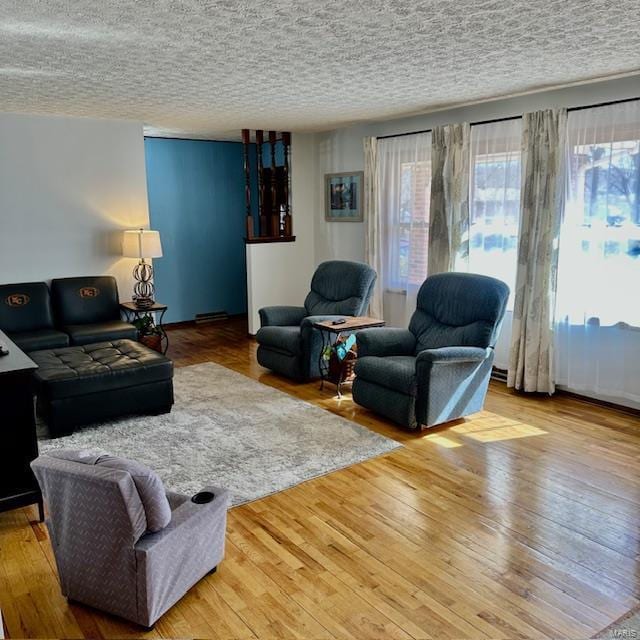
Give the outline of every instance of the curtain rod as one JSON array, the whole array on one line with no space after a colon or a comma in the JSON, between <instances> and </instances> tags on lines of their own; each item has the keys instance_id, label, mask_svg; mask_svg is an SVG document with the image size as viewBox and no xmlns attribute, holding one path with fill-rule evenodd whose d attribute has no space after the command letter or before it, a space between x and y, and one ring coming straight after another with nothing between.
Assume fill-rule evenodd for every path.
<instances>
[{"instance_id":1,"label":"curtain rod","mask_svg":"<svg viewBox=\"0 0 640 640\"><path fill-rule=\"evenodd\" d=\"M567 112L579 111L592 108L598 108L603 107L640 100L640 96L633 98L628 98L594 104L590 104L567 108ZM480 121L475 121L470 123L470 127L497 123L502 122L519 119L521 119L523 115L517 115ZM433 129L429 128L429 129L418 130L409 132L376 136L377 140L427 133L431 133Z\"/></svg>"}]
</instances>

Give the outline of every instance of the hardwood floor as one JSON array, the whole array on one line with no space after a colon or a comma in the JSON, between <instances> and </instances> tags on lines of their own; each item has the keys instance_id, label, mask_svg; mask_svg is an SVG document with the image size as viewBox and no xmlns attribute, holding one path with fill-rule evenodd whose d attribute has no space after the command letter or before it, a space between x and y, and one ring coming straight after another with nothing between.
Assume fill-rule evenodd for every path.
<instances>
[{"instance_id":1,"label":"hardwood floor","mask_svg":"<svg viewBox=\"0 0 640 640\"><path fill-rule=\"evenodd\" d=\"M246 337L245 320L234 319L225 323L172 330L170 355L179 367L212 360L403 442L404 448L230 511L226 557L216 574L203 580L147 633L135 626L77 605L69 605L60 593L47 534L31 508L0 514L0 603L8 637L124 638L129 637L272 638L589 638L640 603L640 515L640 423L636 416L592 405L573 398L534 398L513 394L501 383L492 383L484 411L467 420L422 433L407 433L354 404L348 394L339 401L329 389L321 393L317 383L296 384L266 372L255 361L255 342Z\"/></svg>"}]
</instances>

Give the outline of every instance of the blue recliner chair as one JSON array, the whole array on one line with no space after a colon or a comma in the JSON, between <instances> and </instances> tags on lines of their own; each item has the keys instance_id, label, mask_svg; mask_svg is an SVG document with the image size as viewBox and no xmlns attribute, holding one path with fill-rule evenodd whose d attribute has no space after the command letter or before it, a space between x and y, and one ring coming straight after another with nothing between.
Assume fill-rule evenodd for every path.
<instances>
[{"instance_id":1,"label":"blue recliner chair","mask_svg":"<svg viewBox=\"0 0 640 640\"><path fill-rule=\"evenodd\" d=\"M509 287L499 280L485 276L463 273L445 273L429 277L420 288L417 299L417 308L410 321L409 329L383 328L365 330L357 333L358 355L352 392L355 402L409 428L430 427L482 410L494 359L494 347L499 333L509 294Z\"/></svg>"},{"instance_id":2,"label":"blue recliner chair","mask_svg":"<svg viewBox=\"0 0 640 640\"><path fill-rule=\"evenodd\" d=\"M376 278L376 272L366 264L338 260L325 262L319 265L312 279L311 288L303 307L287 306L274 306L260 309L261 328L256 335L258 343L257 357L259 364L278 373L297 380L305 380L319 376L319 359L322 341L318 330L313 328L313 323L326 319L363 315L367 311Z\"/></svg>"}]
</instances>

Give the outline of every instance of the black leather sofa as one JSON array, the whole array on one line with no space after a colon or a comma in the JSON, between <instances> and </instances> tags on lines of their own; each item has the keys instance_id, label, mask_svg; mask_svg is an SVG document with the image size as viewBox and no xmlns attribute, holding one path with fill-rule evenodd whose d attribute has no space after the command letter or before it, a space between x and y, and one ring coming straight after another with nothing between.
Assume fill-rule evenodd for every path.
<instances>
[{"instance_id":1,"label":"black leather sofa","mask_svg":"<svg viewBox=\"0 0 640 640\"><path fill-rule=\"evenodd\" d=\"M173 403L173 365L171 360L137 342L137 331L134 326L121 320L116 280L110 276L53 279L50 288L43 282L0 285L0 327L19 348L28 353L38 366L33 375L39 415L46 421L51 437L69 434L77 427L129 414L156 414L169 412Z\"/></svg>"},{"instance_id":2,"label":"black leather sofa","mask_svg":"<svg viewBox=\"0 0 640 640\"><path fill-rule=\"evenodd\" d=\"M71 345L83 345L98 342L125 339L137 340L137 332L134 326L121 320L116 280L110 276L53 279L51 291L44 282L21 283L0 285L0 328L25 352L61 348Z\"/></svg>"}]
</instances>

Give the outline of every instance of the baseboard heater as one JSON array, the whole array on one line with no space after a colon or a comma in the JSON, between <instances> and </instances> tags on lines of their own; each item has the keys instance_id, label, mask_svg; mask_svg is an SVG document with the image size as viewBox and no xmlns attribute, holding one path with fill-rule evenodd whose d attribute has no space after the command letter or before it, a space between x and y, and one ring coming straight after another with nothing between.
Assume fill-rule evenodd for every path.
<instances>
[{"instance_id":1,"label":"baseboard heater","mask_svg":"<svg viewBox=\"0 0 640 640\"><path fill-rule=\"evenodd\" d=\"M501 369L494 367L493 367L491 375L491 378L502 382L507 382L507 370Z\"/></svg>"},{"instance_id":2,"label":"baseboard heater","mask_svg":"<svg viewBox=\"0 0 640 640\"><path fill-rule=\"evenodd\" d=\"M195 319L195 324L202 324L215 322L229 319L229 314L225 311L217 311L213 312L196 314Z\"/></svg>"}]
</instances>

